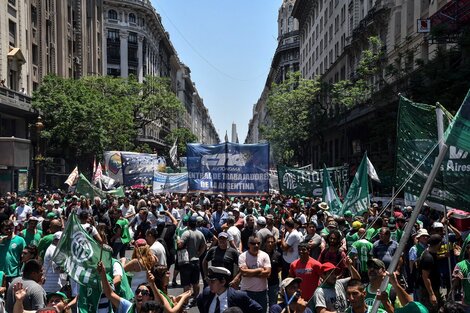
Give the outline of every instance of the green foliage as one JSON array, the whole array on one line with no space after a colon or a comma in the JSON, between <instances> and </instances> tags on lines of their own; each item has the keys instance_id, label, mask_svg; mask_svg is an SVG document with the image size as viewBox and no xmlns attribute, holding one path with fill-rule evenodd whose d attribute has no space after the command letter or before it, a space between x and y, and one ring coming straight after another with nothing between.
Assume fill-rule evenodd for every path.
<instances>
[{"instance_id":1,"label":"green foliage","mask_svg":"<svg viewBox=\"0 0 470 313\"><path fill-rule=\"evenodd\" d=\"M369 49L362 51L360 60L353 79L349 80L342 80L336 83L331 86L331 100L333 104L339 104L341 109L349 109L359 104L364 103L369 99L374 91L373 78L379 74L381 67L381 62L384 56L381 40L376 36L368 38L369 45ZM389 67L388 71L393 71L393 69Z\"/></svg>"},{"instance_id":2,"label":"green foliage","mask_svg":"<svg viewBox=\"0 0 470 313\"><path fill-rule=\"evenodd\" d=\"M47 150L48 155L59 155L74 163L83 159L91 159L95 156L100 157L107 150L131 150L135 148L134 142L139 128L154 120L161 118L170 118L182 109L182 105L171 91L168 84L159 79L147 78L145 83L139 83L132 76L128 79L95 76L82 78L78 80L60 78L56 76L46 76L39 90L33 94L33 107L41 112L45 127L40 135L48 141Z\"/></svg>"},{"instance_id":3,"label":"green foliage","mask_svg":"<svg viewBox=\"0 0 470 313\"><path fill-rule=\"evenodd\" d=\"M267 127L263 127L262 131L265 136L272 144L275 158L279 161L289 165L298 160L299 153L297 153L306 142L311 138L312 128L312 120L314 104L318 102L318 98L320 89L320 82L317 80L309 80L301 78L300 72L290 74L285 81L279 84L273 84L270 94L267 101L268 114L272 120L272 124Z\"/></svg>"},{"instance_id":4,"label":"green foliage","mask_svg":"<svg viewBox=\"0 0 470 313\"><path fill-rule=\"evenodd\" d=\"M181 156L186 156L186 144L191 143L196 143L198 140L197 136L191 132L192 131L187 128L178 128L174 129L166 136L165 141L169 147L173 146L175 140L177 140L177 147L178 155Z\"/></svg>"}]
</instances>

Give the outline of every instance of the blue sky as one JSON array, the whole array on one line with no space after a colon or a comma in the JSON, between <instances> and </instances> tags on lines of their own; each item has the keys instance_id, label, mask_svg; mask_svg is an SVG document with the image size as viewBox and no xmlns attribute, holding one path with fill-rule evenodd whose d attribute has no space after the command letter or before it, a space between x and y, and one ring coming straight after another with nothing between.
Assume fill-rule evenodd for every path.
<instances>
[{"instance_id":1,"label":"blue sky","mask_svg":"<svg viewBox=\"0 0 470 313\"><path fill-rule=\"evenodd\" d=\"M249 119L251 118L253 106L260 96L265 83L273 55L277 45L277 16L282 0L151 0L154 6L161 16L164 27L168 32L181 61L191 68L191 77L208 110L222 142L227 129L230 138L232 121L236 123L240 142L243 143L246 137Z\"/></svg>"}]
</instances>

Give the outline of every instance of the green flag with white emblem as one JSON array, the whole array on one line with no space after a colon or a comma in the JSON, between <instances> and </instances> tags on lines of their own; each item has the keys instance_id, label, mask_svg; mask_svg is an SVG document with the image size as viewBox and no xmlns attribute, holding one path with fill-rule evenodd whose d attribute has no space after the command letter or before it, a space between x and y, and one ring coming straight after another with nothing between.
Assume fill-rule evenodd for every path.
<instances>
[{"instance_id":1,"label":"green flag with white emblem","mask_svg":"<svg viewBox=\"0 0 470 313\"><path fill-rule=\"evenodd\" d=\"M111 270L112 264L111 260L112 254L109 250L101 247L101 246L78 221L76 214L73 213L69 219L53 256L53 261L76 282L80 284L79 301L78 305L81 312L96 312L101 293L101 281L100 276L97 271L97 263L101 260L107 271Z\"/></svg>"},{"instance_id":2,"label":"green flag with white emblem","mask_svg":"<svg viewBox=\"0 0 470 313\"><path fill-rule=\"evenodd\" d=\"M333 185L328 171L325 165L324 164L323 174L323 178L322 193L323 201L327 203L330 209L333 214L338 214L340 213L342 208L342 204L339 198Z\"/></svg>"},{"instance_id":3,"label":"green flag with white emblem","mask_svg":"<svg viewBox=\"0 0 470 313\"><path fill-rule=\"evenodd\" d=\"M360 215L367 211L369 206L370 201L369 196L368 177L367 156L366 152L356 172L353 180L351 184L342 207L343 211L349 210L355 215Z\"/></svg>"}]
</instances>

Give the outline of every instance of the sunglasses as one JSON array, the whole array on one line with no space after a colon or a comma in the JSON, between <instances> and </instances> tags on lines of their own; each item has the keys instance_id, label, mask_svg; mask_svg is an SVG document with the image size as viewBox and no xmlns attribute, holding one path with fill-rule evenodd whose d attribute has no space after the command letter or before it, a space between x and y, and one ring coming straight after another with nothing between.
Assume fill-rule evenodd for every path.
<instances>
[{"instance_id":1,"label":"sunglasses","mask_svg":"<svg viewBox=\"0 0 470 313\"><path fill-rule=\"evenodd\" d=\"M254 245L260 245L260 242L249 242L249 244Z\"/></svg>"},{"instance_id":2,"label":"sunglasses","mask_svg":"<svg viewBox=\"0 0 470 313\"><path fill-rule=\"evenodd\" d=\"M135 293L136 295L141 294L143 296L149 296L150 294L151 293L147 290L139 289L137 289Z\"/></svg>"},{"instance_id":3,"label":"sunglasses","mask_svg":"<svg viewBox=\"0 0 470 313\"><path fill-rule=\"evenodd\" d=\"M54 299L52 299L48 301L48 303L57 304L61 302L62 300L58 298Z\"/></svg>"}]
</instances>

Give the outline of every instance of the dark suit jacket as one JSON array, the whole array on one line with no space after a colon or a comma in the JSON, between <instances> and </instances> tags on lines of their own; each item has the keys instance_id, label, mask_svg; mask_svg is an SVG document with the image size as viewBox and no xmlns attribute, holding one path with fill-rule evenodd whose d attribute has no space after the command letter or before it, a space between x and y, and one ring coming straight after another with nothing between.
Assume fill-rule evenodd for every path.
<instances>
[{"instance_id":1,"label":"dark suit jacket","mask_svg":"<svg viewBox=\"0 0 470 313\"><path fill-rule=\"evenodd\" d=\"M263 313L262 307L255 301L250 298L244 291L239 291L229 287L227 293L228 307L238 306L243 312L256 313ZM215 295L210 290L207 286L197 298L197 305L200 313L208 313L212 301Z\"/></svg>"}]
</instances>

